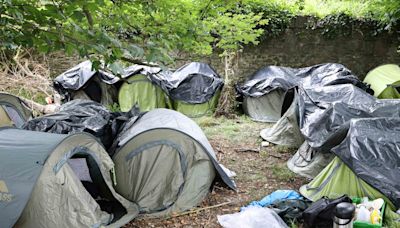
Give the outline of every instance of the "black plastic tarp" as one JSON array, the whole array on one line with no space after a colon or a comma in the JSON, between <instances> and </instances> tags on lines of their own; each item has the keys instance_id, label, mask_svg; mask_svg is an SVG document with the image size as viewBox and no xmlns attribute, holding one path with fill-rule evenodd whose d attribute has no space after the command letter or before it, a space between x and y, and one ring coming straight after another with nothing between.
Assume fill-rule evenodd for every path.
<instances>
[{"instance_id":1,"label":"black plastic tarp","mask_svg":"<svg viewBox=\"0 0 400 228\"><path fill-rule=\"evenodd\" d=\"M59 92L63 94L67 90L72 90L77 91L84 87L89 80L96 75L101 79L101 81L107 84L113 84L117 83L120 79L116 76L110 73L100 70L96 71L92 69L92 62L88 60L77 65L56 77L54 80L54 88Z\"/></svg>"},{"instance_id":2,"label":"black plastic tarp","mask_svg":"<svg viewBox=\"0 0 400 228\"><path fill-rule=\"evenodd\" d=\"M122 128L125 122L135 116L139 116L139 111L135 106L130 112L124 113L117 112L116 114L109 111L103 106L96 102L88 100L73 100L61 106L60 111L54 114L47 115L33 119L25 123L22 127L23 129L35 131L63 134L68 134L80 132L87 132L98 138L107 149L111 146L114 139L117 135L120 128Z\"/></svg>"},{"instance_id":3,"label":"black plastic tarp","mask_svg":"<svg viewBox=\"0 0 400 228\"><path fill-rule=\"evenodd\" d=\"M400 208L400 129L400 118L367 118L365 119L352 119L349 124L349 128L346 137L340 145L332 149L332 152L336 154L357 176L365 181L390 199L393 204L398 208Z\"/></svg>"},{"instance_id":4,"label":"black plastic tarp","mask_svg":"<svg viewBox=\"0 0 400 228\"><path fill-rule=\"evenodd\" d=\"M209 64L197 62L193 62L183 66L171 74L155 74L151 75L152 81L156 82L173 100L182 101L186 103L197 104L205 103L211 99L218 90L222 88L223 84L223 80Z\"/></svg>"},{"instance_id":5,"label":"black plastic tarp","mask_svg":"<svg viewBox=\"0 0 400 228\"><path fill-rule=\"evenodd\" d=\"M298 88L296 98L297 98L299 122L300 130L305 139L312 148L324 151L328 151L343 140L350 121L355 118L390 117L400 117L400 100L379 100L357 87L349 84L337 85L312 88Z\"/></svg>"},{"instance_id":6,"label":"black plastic tarp","mask_svg":"<svg viewBox=\"0 0 400 228\"><path fill-rule=\"evenodd\" d=\"M237 85L236 89L240 95L251 97L259 97L271 92L272 91L278 89L285 91L296 86L307 87L313 87L342 84L352 84L372 93L370 89L355 76L351 73L352 72L341 64L333 63L326 63L303 68L294 68L275 66L269 66L261 69L254 74L245 82L241 85Z\"/></svg>"}]
</instances>

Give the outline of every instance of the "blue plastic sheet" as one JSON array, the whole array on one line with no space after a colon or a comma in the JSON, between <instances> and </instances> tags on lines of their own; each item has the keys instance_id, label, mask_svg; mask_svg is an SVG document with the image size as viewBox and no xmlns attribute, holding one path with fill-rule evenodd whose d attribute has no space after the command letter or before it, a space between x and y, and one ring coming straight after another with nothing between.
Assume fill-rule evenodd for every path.
<instances>
[{"instance_id":1,"label":"blue plastic sheet","mask_svg":"<svg viewBox=\"0 0 400 228\"><path fill-rule=\"evenodd\" d=\"M298 192L291 190L278 190L266 196L262 199L258 201L254 201L250 203L250 204L246 206L241 208L241 210L242 210L250 206L255 206L264 207L268 206L272 204L276 201L278 200L293 199L303 199L303 198Z\"/></svg>"}]
</instances>

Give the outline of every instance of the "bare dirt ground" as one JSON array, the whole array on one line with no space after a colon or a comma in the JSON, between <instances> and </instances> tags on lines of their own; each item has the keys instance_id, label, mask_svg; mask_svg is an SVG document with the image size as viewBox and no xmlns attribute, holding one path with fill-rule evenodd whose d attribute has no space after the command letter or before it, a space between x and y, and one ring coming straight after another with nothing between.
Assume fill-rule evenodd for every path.
<instances>
[{"instance_id":1,"label":"bare dirt ground","mask_svg":"<svg viewBox=\"0 0 400 228\"><path fill-rule=\"evenodd\" d=\"M186 214L178 214L168 218L140 218L135 220L126 226L130 228L135 227L220 227L217 219L217 215L228 214L238 212L241 206L246 206L250 201L259 200L273 191L280 189L292 189L296 190L302 185L308 182L307 180L296 175L287 169L286 162L294 152L293 149L274 146L260 148L261 140L259 134L260 130L272 126L271 124L254 122L245 117L240 117L235 119L217 118L208 117L196 120L206 134L215 151L220 162L230 169L237 173L235 180L239 190L236 192L229 190L217 185L209 195L192 213ZM244 150L249 150L245 152L240 152Z\"/></svg>"}]
</instances>

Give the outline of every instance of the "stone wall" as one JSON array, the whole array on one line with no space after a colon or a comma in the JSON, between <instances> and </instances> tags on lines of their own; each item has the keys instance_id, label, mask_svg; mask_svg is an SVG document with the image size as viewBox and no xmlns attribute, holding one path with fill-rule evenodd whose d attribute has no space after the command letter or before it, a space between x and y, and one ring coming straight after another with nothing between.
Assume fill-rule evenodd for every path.
<instances>
[{"instance_id":1,"label":"stone wall","mask_svg":"<svg viewBox=\"0 0 400 228\"><path fill-rule=\"evenodd\" d=\"M236 74L242 81L260 68L269 65L276 65L294 67L303 67L321 63L334 62L343 64L351 70L354 74L363 79L368 71L379 65L387 63L395 63L400 64L400 54L397 50L399 45L399 37L385 33L377 36L371 36L371 31L356 24L352 26L351 32L348 36L338 35L332 38L326 38L322 33L322 28L318 29L307 28L310 21L316 19L310 18L298 17L292 21L291 25L280 35L276 37L267 37L256 46L250 45L245 47L239 56ZM224 70L223 62L215 54L215 56L202 60L209 63L222 75Z\"/></svg>"}]
</instances>

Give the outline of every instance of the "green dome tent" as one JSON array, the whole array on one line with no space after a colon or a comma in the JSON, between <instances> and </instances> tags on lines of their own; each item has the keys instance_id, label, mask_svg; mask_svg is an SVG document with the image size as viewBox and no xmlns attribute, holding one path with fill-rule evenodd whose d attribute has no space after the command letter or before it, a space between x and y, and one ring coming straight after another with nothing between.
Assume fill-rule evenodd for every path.
<instances>
[{"instance_id":1,"label":"green dome tent","mask_svg":"<svg viewBox=\"0 0 400 228\"><path fill-rule=\"evenodd\" d=\"M218 104L219 99L221 92L222 91L217 91L211 99L204 103L199 104L195 104L187 103L182 101L174 100L173 103L173 109L186 115L190 117L195 118L210 115L212 115L215 111Z\"/></svg>"},{"instance_id":2,"label":"green dome tent","mask_svg":"<svg viewBox=\"0 0 400 228\"><path fill-rule=\"evenodd\" d=\"M120 87L118 95L118 99L121 111L125 112L129 111L135 104L139 107L141 111L149 111L156 108L170 108L171 106L170 101L167 95L156 83L152 82L148 76L148 75L155 74L169 73L167 72L163 72L161 68L155 67L151 67L138 65L134 65L125 69L125 74L121 77L125 78L125 82Z\"/></svg>"},{"instance_id":3,"label":"green dome tent","mask_svg":"<svg viewBox=\"0 0 400 228\"><path fill-rule=\"evenodd\" d=\"M364 181L356 176L352 170L347 166L337 157L335 157L309 184L303 185L300 189L300 193L307 198L313 201L315 201L325 196L329 198L337 198L345 194L349 195L351 197L362 197L367 196L371 199L379 198L383 198L393 208L395 207L384 195Z\"/></svg>"},{"instance_id":4,"label":"green dome tent","mask_svg":"<svg viewBox=\"0 0 400 228\"><path fill-rule=\"evenodd\" d=\"M364 82L369 84L374 91L374 96L383 99L394 99L400 98L399 87L400 89L400 67L395 64L388 64L377 67L369 72L365 77Z\"/></svg>"},{"instance_id":5,"label":"green dome tent","mask_svg":"<svg viewBox=\"0 0 400 228\"><path fill-rule=\"evenodd\" d=\"M346 194L350 197L357 197L361 198L366 196L370 199L382 198L390 206L385 211L384 220L388 227L399 227L400 215L395 213L395 207L387 197L361 179L357 177L357 175L336 156L310 183L301 187L298 191L306 198L314 202L325 196L331 199L340 197Z\"/></svg>"},{"instance_id":6,"label":"green dome tent","mask_svg":"<svg viewBox=\"0 0 400 228\"><path fill-rule=\"evenodd\" d=\"M8 126L12 126L21 127L25 122L31 118L32 118L32 114L31 112L21 100L17 97L10 94L2 93L0 93L0 127Z\"/></svg>"},{"instance_id":7,"label":"green dome tent","mask_svg":"<svg viewBox=\"0 0 400 228\"><path fill-rule=\"evenodd\" d=\"M0 221L1 227L40 227L44 228L63 227L67 228L74 227L120 227L132 220L138 213L136 205L131 203L115 192L113 188L112 178L110 173L113 169L113 162L104 149L90 134L82 133L68 135L54 134L7 128L0 128L0 165L1 169L0 182Z\"/></svg>"},{"instance_id":8,"label":"green dome tent","mask_svg":"<svg viewBox=\"0 0 400 228\"><path fill-rule=\"evenodd\" d=\"M193 118L200 117L206 115L211 115L215 112L223 85L223 80L211 66L205 63L196 62L192 62L181 67L171 74L169 75L155 75L154 81L158 81L158 83L168 94L173 103L173 109Z\"/></svg>"},{"instance_id":9,"label":"green dome tent","mask_svg":"<svg viewBox=\"0 0 400 228\"><path fill-rule=\"evenodd\" d=\"M168 215L173 213L190 209L198 205L209 192L215 179L219 179L235 190L235 184L227 175L217 160L214 152L205 135L195 122L178 112L166 109L155 109L145 114L133 124L127 124L116 140L118 144L116 151L112 156L116 169L117 181L116 190L123 196L139 205L141 213L155 216Z\"/></svg>"}]
</instances>

